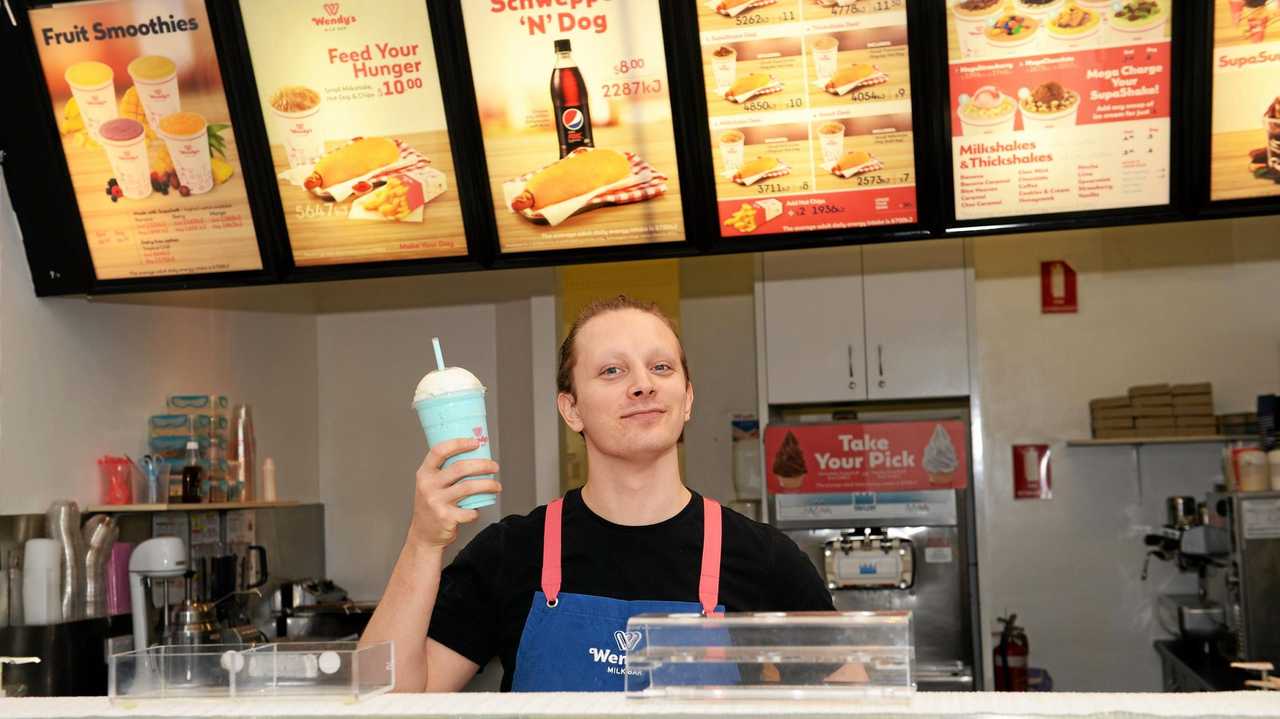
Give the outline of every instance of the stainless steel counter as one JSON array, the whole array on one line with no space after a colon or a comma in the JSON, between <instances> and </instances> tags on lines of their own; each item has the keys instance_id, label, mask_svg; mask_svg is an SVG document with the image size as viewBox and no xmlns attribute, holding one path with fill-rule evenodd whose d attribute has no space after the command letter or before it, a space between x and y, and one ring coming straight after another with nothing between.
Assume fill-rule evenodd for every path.
<instances>
[{"instance_id":1,"label":"stainless steel counter","mask_svg":"<svg viewBox=\"0 0 1280 719\"><path fill-rule=\"evenodd\" d=\"M0 716L9 719L69 719L95 717L144 717L148 719L242 716L324 719L328 717L505 717L509 716L616 717L638 715L674 717L786 715L791 717L868 715L888 717L925 716L1116 717L1280 717L1280 694L1263 692L1231 692L1207 694L951 693L918 693L907 703L768 701L747 702L638 700L615 694L442 694L386 695L358 703L345 704L335 701L192 700L184 701L149 701L130 708L112 707L105 698L0 699Z\"/></svg>"}]
</instances>

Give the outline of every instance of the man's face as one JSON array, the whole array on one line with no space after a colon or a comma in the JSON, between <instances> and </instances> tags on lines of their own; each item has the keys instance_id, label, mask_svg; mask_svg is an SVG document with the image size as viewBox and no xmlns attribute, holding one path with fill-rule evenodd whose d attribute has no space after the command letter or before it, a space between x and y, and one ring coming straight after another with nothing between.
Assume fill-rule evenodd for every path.
<instances>
[{"instance_id":1,"label":"man's face","mask_svg":"<svg viewBox=\"0 0 1280 719\"><path fill-rule=\"evenodd\" d=\"M563 417L573 431L584 432L587 443L604 454L633 460L659 456L675 446L690 415L694 392L681 367L679 342L674 334L661 319L647 312L627 309L603 313L593 318L581 327L576 339L573 375L576 398L561 393L558 404Z\"/></svg>"}]
</instances>

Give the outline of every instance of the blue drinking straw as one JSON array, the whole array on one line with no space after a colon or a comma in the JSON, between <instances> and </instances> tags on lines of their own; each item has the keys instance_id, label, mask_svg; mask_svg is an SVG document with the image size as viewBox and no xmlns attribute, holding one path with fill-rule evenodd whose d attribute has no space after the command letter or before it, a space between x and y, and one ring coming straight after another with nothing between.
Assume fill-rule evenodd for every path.
<instances>
[{"instance_id":1,"label":"blue drinking straw","mask_svg":"<svg viewBox=\"0 0 1280 719\"><path fill-rule=\"evenodd\" d=\"M440 342L438 337L433 337L432 342L438 369L441 370L445 369L445 365Z\"/></svg>"}]
</instances>

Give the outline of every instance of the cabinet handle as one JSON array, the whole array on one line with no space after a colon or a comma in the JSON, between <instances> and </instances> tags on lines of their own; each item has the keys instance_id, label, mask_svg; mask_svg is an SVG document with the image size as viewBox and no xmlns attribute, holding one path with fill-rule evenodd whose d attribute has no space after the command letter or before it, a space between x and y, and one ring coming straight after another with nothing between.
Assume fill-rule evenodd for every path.
<instances>
[{"instance_id":1,"label":"cabinet handle","mask_svg":"<svg viewBox=\"0 0 1280 719\"><path fill-rule=\"evenodd\" d=\"M850 378L854 378L853 353L853 349L852 344L847 344L847 351L848 369Z\"/></svg>"},{"instance_id":2,"label":"cabinet handle","mask_svg":"<svg viewBox=\"0 0 1280 719\"><path fill-rule=\"evenodd\" d=\"M883 345L879 344L877 346L877 350L878 370L880 377L884 377L883 349Z\"/></svg>"}]
</instances>

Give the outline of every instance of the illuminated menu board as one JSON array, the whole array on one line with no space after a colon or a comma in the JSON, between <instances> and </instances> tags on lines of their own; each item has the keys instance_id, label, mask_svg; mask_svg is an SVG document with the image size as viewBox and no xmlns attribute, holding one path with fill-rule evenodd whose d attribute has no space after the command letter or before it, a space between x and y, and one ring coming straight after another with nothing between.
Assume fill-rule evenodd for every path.
<instances>
[{"instance_id":1,"label":"illuminated menu board","mask_svg":"<svg viewBox=\"0 0 1280 719\"><path fill-rule=\"evenodd\" d=\"M730 237L913 223L917 220L906 0L785 0L781 2L706 0L698 3L698 17L721 236Z\"/></svg>"},{"instance_id":2,"label":"illuminated menu board","mask_svg":"<svg viewBox=\"0 0 1280 719\"><path fill-rule=\"evenodd\" d=\"M956 218L962 220L1168 204L1169 200L1172 0L947 0L953 168Z\"/></svg>"},{"instance_id":3,"label":"illuminated menu board","mask_svg":"<svg viewBox=\"0 0 1280 719\"><path fill-rule=\"evenodd\" d=\"M1280 3L1263 0L1216 0L1214 10L1213 98L1210 196L1212 200L1224 200L1280 196Z\"/></svg>"},{"instance_id":4,"label":"illuminated menu board","mask_svg":"<svg viewBox=\"0 0 1280 719\"><path fill-rule=\"evenodd\" d=\"M294 261L299 266L415 259L464 255L467 250L443 104L425 3L420 0L345 0L340 3L301 3L290 0L254 0L240 3Z\"/></svg>"},{"instance_id":5,"label":"illuminated menu board","mask_svg":"<svg viewBox=\"0 0 1280 719\"><path fill-rule=\"evenodd\" d=\"M659 2L584 0L573 2L530 2L511 0L461 0L500 245L503 252L536 251L626 245L684 240L684 229Z\"/></svg>"},{"instance_id":6,"label":"illuminated menu board","mask_svg":"<svg viewBox=\"0 0 1280 719\"><path fill-rule=\"evenodd\" d=\"M29 11L44 77L60 126L61 139L97 279L108 280L258 270L262 264L204 0L113 0L54 5Z\"/></svg>"}]
</instances>

